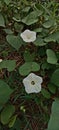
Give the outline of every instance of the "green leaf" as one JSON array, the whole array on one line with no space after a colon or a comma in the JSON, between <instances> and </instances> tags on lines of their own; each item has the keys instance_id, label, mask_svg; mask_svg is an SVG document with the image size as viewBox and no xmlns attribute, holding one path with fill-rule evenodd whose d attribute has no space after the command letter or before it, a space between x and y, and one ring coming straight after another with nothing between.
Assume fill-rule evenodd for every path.
<instances>
[{"instance_id":1,"label":"green leaf","mask_svg":"<svg viewBox=\"0 0 59 130\"><path fill-rule=\"evenodd\" d=\"M19 72L20 74L25 76L29 74L29 73L33 71L34 72L39 70L40 69L40 65L39 65L35 62L28 62L24 63L19 69Z\"/></svg>"},{"instance_id":2,"label":"green leaf","mask_svg":"<svg viewBox=\"0 0 59 130\"><path fill-rule=\"evenodd\" d=\"M46 130L59 130L59 100L57 99L53 102L52 106L52 110L50 119L48 125L48 129Z\"/></svg>"},{"instance_id":3,"label":"green leaf","mask_svg":"<svg viewBox=\"0 0 59 130\"><path fill-rule=\"evenodd\" d=\"M21 124L21 119L17 118L17 120L16 120L14 125L12 129L18 130L22 129L20 128Z\"/></svg>"},{"instance_id":4,"label":"green leaf","mask_svg":"<svg viewBox=\"0 0 59 130\"><path fill-rule=\"evenodd\" d=\"M0 26L5 27L5 23L3 15L0 13Z\"/></svg>"},{"instance_id":5,"label":"green leaf","mask_svg":"<svg viewBox=\"0 0 59 130\"><path fill-rule=\"evenodd\" d=\"M59 61L59 52L57 50L56 54Z\"/></svg>"},{"instance_id":6,"label":"green leaf","mask_svg":"<svg viewBox=\"0 0 59 130\"><path fill-rule=\"evenodd\" d=\"M30 7L26 7L21 11L24 12L28 12L30 9Z\"/></svg>"},{"instance_id":7,"label":"green leaf","mask_svg":"<svg viewBox=\"0 0 59 130\"><path fill-rule=\"evenodd\" d=\"M12 127L13 127L14 124L16 120L17 116L18 115L13 115L15 116L12 116L10 120L8 125L10 129Z\"/></svg>"},{"instance_id":8,"label":"green leaf","mask_svg":"<svg viewBox=\"0 0 59 130\"><path fill-rule=\"evenodd\" d=\"M54 94L56 93L56 86L51 83L49 83L48 86L49 91Z\"/></svg>"},{"instance_id":9,"label":"green leaf","mask_svg":"<svg viewBox=\"0 0 59 130\"><path fill-rule=\"evenodd\" d=\"M21 36L8 35L7 36L6 38L8 43L18 51L22 44L24 44L23 40L19 37Z\"/></svg>"},{"instance_id":10,"label":"green leaf","mask_svg":"<svg viewBox=\"0 0 59 130\"><path fill-rule=\"evenodd\" d=\"M51 81L52 83L59 87L59 69L55 70L53 74L52 73Z\"/></svg>"},{"instance_id":11,"label":"green leaf","mask_svg":"<svg viewBox=\"0 0 59 130\"><path fill-rule=\"evenodd\" d=\"M34 31L39 33L40 31L41 33L43 29L41 28L38 28L34 29Z\"/></svg>"},{"instance_id":12,"label":"green leaf","mask_svg":"<svg viewBox=\"0 0 59 130\"><path fill-rule=\"evenodd\" d=\"M0 105L2 105L6 103L10 97L10 94L14 91L7 85L9 84L7 84L2 80L0 80Z\"/></svg>"},{"instance_id":13,"label":"green leaf","mask_svg":"<svg viewBox=\"0 0 59 130\"><path fill-rule=\"evenodd\" d=\"M4 29L4 31L8 34L13 34L12 30L10 29Z\"/></svg>"},{"instance_id":14,"label":"green leaf","mask_svg":"<svg viewBox=\"0 0 59 130\"><path fill-rule=\"evenodd\" d=\"M4 0L4 1L8 6L11 1L12 0L10 0Z\"/></svg>"},{"instance_id":15,"label":"green leaf","mask_svg":"<svg viewBox=\"0 0 59 130\"><path fill-rule=\"evenodd\" d=\"M15 107L12 105L9 104L7 105L6 106L1 113L1 123L5 125L6 124L10 121L11 116L13 115L15 111Z\"/></svg>"},{"instance_id":16,"label":"green leaf","mask_svg":"<svg viewBox=\"0 0 59 130\"><path fill-rule=\"evenodd\" d=\"M29 51L25 51L24 54L24 60L27 62L32 62L34 60L35 54L33 52L31 55Z\"/></svg>"},{"instance_id":17,"label":"green leaf","mask_svg":"<svg viewBox=\"0 0 59 130\"><path fill-rule=\"evenodd\" d=\"M21 22L21 18L17 19L18 18L13 17L13 20L16 22Z\"/></svg>"},{"instance_id":18,"label":"green leaf","mask_svg":"<svg viewBox=\"0 0 59 130\"><path fill-rule=\"evenodd\" d=\"M38 18L33 19L35 18L30 18L29 20L29 15L23 19L22 18L22 22L26 24L27 25L31 25L37 22L38 22Z\"/></svg>"},{"instance_id":19,"label":"green leaf","mask_svg":"<svg viewBox=\"0 0 59 130\"><path fill-rule=\"evenodd\" d=\"M23 29L24 25L21 23L19 23L15 22L14 25L14 27L16 31L17 32L21 33Z\"/></svg>"},{"instance_id":20,"label":"green leaf","mask_svg":"<svg viewBox=\"0 0 59 130\"><path fill-rule=\"evenodd\" d=\"M38 46L44 46L48 43L45 43L43 39L39 37L37 37L37 38L34 42L35 45Z\"/></svg>"},{"instance_id":21,"label":"green leaf","mask_svg":"<svg viewBox=\"0 0 59 130\"><path fill-rule=\"evenodd\" d=\"M14 70L16 66L16 61L14 60L3 60L0 64L0 69L7 68L7 69L9 72Z\"/></svg>"},{"instance_id":22,"label":"green leaf","mask_svg":"<svg viewBox=\"0 0 59 130\"><path fill-rule=\"evenodd\" d=\"M56 42L56 40L59 44L59 31L55 32L54 33L49 35L49 36L44 39L45 42L53 42L51 41Z\"/></svg>"},{"instance_id":23,"label":"green leaf","mask_svg":"<svg viewBox=\"0 0 59 130\"><path fill-rule=\"evenodd\" d=\"M43 88L41 91L42 94L45 98L50 99L51 95L47 90Z\"/></svg>"},{"instance_id":24,"label":"green leaf","mask_svg":"<svg viewBox=\"0 0 59 130\"><path fill-rule=\"evenodd\" d=\"M43 22L43 27L47 28L51 28L49 27L53 26L54 22L54 20L50 20L46 21L44 24Z\"/></svg>"},{"instance_id":25,"label":"green leaf","mask_svg":"<svg viewBox=\"0 0 59 130\"><path fill-rule=\"evenodd\" d=\"M27 25L31 25L37 22L38 21L38 17L42 14L42 11L32 11L32 12L28 14L25 18L21 19L23 20L21 21Z\"/></svg>"},{"instance_id":26,"label":"green leaf","mask_svg":"<svg viewBox=\"0 0 59 130\"><path fill-rule=\"evenodd\" d=\"M47 56L47 62L51 64L56 64L58 60L54 51L50 49L48 49L46 50Z\"/></svg>"},{"instance_id":27,"label":"green leaf","mask_svg":"<svg viewBox=\"0 0 59 130\"><path fill-rule=\"evenodd\" d=\"M43 70L48 70L52 67L49 66L51 65L46 62L44 62L41 67L42 67Z\"/></svg>"}]
</instances>

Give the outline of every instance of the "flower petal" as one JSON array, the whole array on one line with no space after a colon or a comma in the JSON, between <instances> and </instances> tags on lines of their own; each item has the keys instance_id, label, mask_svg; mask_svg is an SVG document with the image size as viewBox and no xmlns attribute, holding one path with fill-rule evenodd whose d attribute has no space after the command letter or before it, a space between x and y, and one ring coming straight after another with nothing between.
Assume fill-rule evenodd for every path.
<instances>
[{"instance_id":1,"label":"flower petal","mask_svg":"<svg viewBox=\"0 0 59 130\"><path fill-rule=\"evenodd\" d=\"M41 91L41 84L43 80L42 81L42 77L38 76L33 73L30 73L27 77L23 79L23 83L25 88L25 90L28 94L31 93L37 93ZM32 81L34 81L34 84L32 84Z\"/></svg>"},{"instance_id":2,"label":"flower petal","mask_svg":"<svg viewBox=\"0 0 59 130\"><path fill-rule=\"evenodd\" d=\"M0 62L2 62L2 59L0 59Z\"/></svg>"},{"instance_id":3,"label":"flower petal","mask_svg":"<svg viewBox=\"0 0 59 130\"><path fill-rule=\"evenodd\" d=\"M36 40L36 32L32 31L31 31L28 29L27 29L22 33L20 34L21 38L26 42L32 42Z\"/></svg>"}]
</instances>

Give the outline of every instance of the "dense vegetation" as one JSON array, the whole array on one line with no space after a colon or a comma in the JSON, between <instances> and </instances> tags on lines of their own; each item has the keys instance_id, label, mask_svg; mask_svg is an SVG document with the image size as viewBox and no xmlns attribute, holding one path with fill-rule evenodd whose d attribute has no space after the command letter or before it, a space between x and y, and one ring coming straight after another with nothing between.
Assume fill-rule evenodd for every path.
<instances>
[{"instance_id":1,"label":"dense vegetation","mask_svg":"<svg viewBox=\"0 0 59 130\"><path fill-rule=\"evenodd\" d=\"M59 3L58 1L50 0L15 0L14 1L10 0L0 0L0 130L52 130L59 130ZM24 31L28 31L26 35ZM34 75L32 77L32 79L30 75ZM38 88L37 89L36 82L38 86ZM33 86L35 87L31 88L29 88ZM28 84L28 88L26 88L27 86Z\"/></svg>"}]
</instances>

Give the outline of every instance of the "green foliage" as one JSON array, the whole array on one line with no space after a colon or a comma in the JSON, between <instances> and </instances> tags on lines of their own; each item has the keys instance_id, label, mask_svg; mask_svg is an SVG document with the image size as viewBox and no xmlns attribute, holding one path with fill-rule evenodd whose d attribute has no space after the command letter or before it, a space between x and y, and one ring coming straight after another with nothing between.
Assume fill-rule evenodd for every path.
<instances>
[{"instance_id":1,"label":"green foliage","mask_svg":"<svg viewBox=\"0 0 59 130\"><path fill-rule=\"evenodd\" d=\"M47 28L51 28L49 27L53 26L54 22L54 20L50 20L46 21L44 24L43 22L43 27Z\"/></svg>"},{"instance_id":2,"label":"green foliage","mask_svg":"<svg viewBox=\"0 0 59 130\"><path fill-rule=\"evenodd\" d=\"M49 99L51 95L46 89L42 89L41 94L42 92L42 94L45 98Z\"/></svg>"},{"instance_id":3,"label":"green foliage","mask_svg":"<svg viewBox=\"0 0 59 130\"><path fill-rule=\"evenodd\" d=\"M35 62L25 62L19 69L19 73L24 76L28 75L29 73L33 71L34 72L39 70L40 69L40 65Z\"/></svg>"},{"instance_id":4,"label":"green foliage","mask_svg":"<svg viewBox=\"0 0 59 130\"><path fill-rule=\"evenodd\" d=\"M30 52L29 51L25 51L24 54L24 60L27 62L32 62L34 60L35 54L35 53L30 54Z\"/></svg>"},{"instance_id":5,"label":"green foliage","mask_svg":"<svg viewBox=\"0 0 59 130\"><path fill-rule=\"evenodd\" d=\"M11 116L13 115L15 111L15 107L13 105L7 104L5 108L2 110L1 115L1 123L5 125L6 124L10 121Z\"/></svg>"},{"instance_id":6,"label":"green foliage","mask_svg":"<svg viewBox=\"0 0 59 130\"><path fill-rule=\"evenodd\" d=\"M48 129L46 130L59 130L59 100L57 99L53 102L52 107L52 111L50 119L48 126Z\"/></svg>"},{"instance_id":7,"label":"green foliage","mask_svg":"<svg viewBox=\"0 0 59 130\"><path fill-rule=\"evenodd\" d=\"M42 32L42 28L37 28L35 29L34 30L34 31L40 33L38 32Z\"/></svg>"},{"instance_id":8,"label":"green foliage","mask_svg":"<svg viewBox=\"0 0 59 130\"><path fill-rule=\"evenodd\" d=\"M8 43L18 51L22 44L24 44L24 43L20 37L20 36L9 35L8 34L6 38Z\"/></svg>"},{"instance_id":9,"label":"green foliage","mask_svg":"<svg viewBox=\"0 0 59 130\"><path fill-rule=\"evenodd\" d=\"M8 34L13 34L12 30L10 29L4 29L4 31Z\"/></svg>"},{"instance_id":10,"label":"green foliage","mask_svg":"<svg viewBox=\"0 0 59 130\"><path fill-rule=\"evenodd\" d=\"M5 23L3 15L0 13L0 26L5 27Z\"/></svg>"},{"instance_id":11,"label":"green foliage","mask_svg":"<svg viewBox=\"0 0 59 130\"><path fill-rule=\"evenodd\" d=\"M8 4L12 1L10 0L5 0L3 1L7 4L5 5L10 5Z\"/></svg>"},{"instance_id":12,"label":"green foliage","mask_svg":"<svg viewBox=\"0 0 59 130\"><path fill-rule=\"evenodd\" d=\"M14 129L18 130L20 128L21 124L21 122L19 118L15 121L15 123L12 129L10 130L14 130Z\"/></svg>"},{"instance_id":13,"label":"green foliage","mask_svg":"<svg viewBox=\"0 0 59 130\"><path fill-rule=\"evenodd\" d=\"M45 42L56 42L56 40L59 44L59 31L57 31L51 34L43 40L45 40Z\"/></svg>"},{"instance_id":14,"label":"green foliage","mask_svg":"<svg viewBox=\"0 0 59 130\"><path fill-rule=\"evenodd\" d=\"M52 83L59 87L59 69L56 69L52 75L51 80Z\"/></svg>"},{"instance_id":15,"label":"green foliage","mask_svg":"<svg viewBox=\"0 0 59 130\"><path fill-rule=\"evenodd\" d=\"M49 83L48 86L49 91L54 94L56 93L56 86L51 83Z\"/></svg>"},{"instance_id":16,"label":"green foliage","mask_svg":"<svg viewBox=\"0 0 59 130\"><path fill-rule=\"evenodd\" d=\"M22 22L26 24L27 25L31 25L37 22L38 22L38 18L41 14L42 16L42 11L36 10L37 11L32 11L32 12L28 14L30 15L27 15L24 19L23 17Z\"/></svg>"},{"instance_id":17,"label":"green foliage","mask_svg":"<svg viewBox=\"0 0 59 130\"><path fill-rule=\"evenodd\" d=\"M0 106L6 103L10 97L10 96L13 91L9 86L9 85L2 80L0 80Z\"/></svg>"},{"instance_id":18,"label":"green foliage","mask_svg":"<svg viewBox=\"0 0 59 130\"><path fill-rule=\"evenodd\" d=\"M15 116L12 116L10 120L8 125L10 129L12 127L13 127L17 117L17 115L13 115Z\"/></svg>"},{"instance_id":19,"label":"green foliage","mask_svg":"<svg viewBox=\"0 0 59 130\"><path fill-rule=\"evenodd\" d=\"M34 44L37 46L45 46L47 43L43 41L45 40L39 37L38 36L35 42L34 40Z\"/></svg>"},{"instance_id":20,"label":"green foliage","mask_svg":"<svg viewBox=\"0 0 59 130\"><path fill-rule=\"evenodd\" d=\"M17 0L11 1L13 0L0 0L0 123L0 129L3 130L7 130L5 129L12 130L23 130L21 129L27 130L25 129L33 130L33 125L36 129L35 123L38 122L37 125L37 129L41 128L39 129L45 130L46 128L46 124L48 123L48 129L46 130L59 130L58 120L59 120L59 91L59 4L57 1L53 0L24 0ZM40 93L32 94L27 94L24 89L23 80L29 73L33 73L38 75L42 77L43 81L41 85L41 89L42 88ZM28 29L36 32L36 39L34 42L28 43L24 42L20 35L25 29ZM52 111L49 123L48 122L49 118L50 114L49 114L51 107L51 103L52 105ZM21 111L20 107L23 107L25 111ZM55 98L58 97L58 100ZM13 89L10 88L12 87ZM55 100L54 102L52 101Z\"/></svg>"},{"instance_id":21,"label":"green foliage","mask_svg":"<svg viewBox=\"0 0 59 130\"><path fill-rule=\"evenodd\" d=\"M58 60L53 50L49 49L46 50L47 56L47 62L51 64L56 64Z\"/></svg>"},{"instance_id":22,"label":"green foliage","mask_svg":"<svg viewBox=\"0 0 59 130\"><path fill-rule=\"evenodd\" d=\"M9 72L13 71L15 69L16 65L16 61L14 60L3 60L0 64L0 69L6 68Z\"/></svg>"}]
</instances>

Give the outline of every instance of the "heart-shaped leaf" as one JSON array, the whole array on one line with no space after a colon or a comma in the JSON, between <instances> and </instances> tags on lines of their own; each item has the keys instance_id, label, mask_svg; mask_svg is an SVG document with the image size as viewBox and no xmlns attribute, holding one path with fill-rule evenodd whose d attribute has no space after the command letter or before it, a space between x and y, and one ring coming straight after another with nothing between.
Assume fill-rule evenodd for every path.
<instances>
[{"instance_id":1,"label":"heart-shaped leaf","mask_svg":"<svg viewBox=\"0 0 59 130\"><path fill-rule=\"evenodd\" d=\"M18 51L22 44L24 44L23 40L19 37L21 36L8 35L7 36L6 38L8 43Z\"/></svg>"},{"instance_id":2,"label":"heart-shaped leaf","mask_svg":"<svg viewBox=\"0 0 59 130\"><path fill-rule=\"evenodd\" d=\"M26 76L27 75L32 71L34 72L39 70L40 69L40 65L39 65L35 62L27 62L23 64L19 69L19 73L22 75Z\"/></svg>"},{"instance_id":3,"label":"heart-shaped leaf","mask_svg":"<svg viewBox=\"0 0 59 130\"><path fill-rule=\"evenodd\" d=\"M28 14L25 18L21 19L23 20L21 21L27 25L31 25L37 22L38 21L38 17L42 14L42 11L32 11L32 12Z\"/></svg>"}]
</instances>

